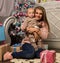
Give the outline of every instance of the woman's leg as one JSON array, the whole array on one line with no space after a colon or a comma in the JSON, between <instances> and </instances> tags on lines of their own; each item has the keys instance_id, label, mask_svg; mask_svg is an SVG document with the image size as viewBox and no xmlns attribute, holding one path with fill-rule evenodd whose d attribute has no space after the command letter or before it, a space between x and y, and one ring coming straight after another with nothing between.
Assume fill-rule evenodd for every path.
<instances>
[{"instance_id":1,"label":"woman's leg","mask_svg":"<svg viewBox=\"0 0 60 63\"><path fill-rule=\"evenodd\" d=\"M30 59L34 57L34 53L35 51L33 47L32 45L31 47L31 44L26 43L22 46L22 50L24 51L18 52L13 52L12 54L13 58L25 58L29 59L30 57Z\"/></svg>"},{"instance_id":2,"label":"woman's leg","mask_svg":"<svg viewBox=\"0 0 60 63\"><path fill-rule=\"evenodd\" d=\"M35 58L40 58L40 52L44 51L42 50L44 49L40 48L36 51L35 52Z\"/></svg>"}]
</instances>

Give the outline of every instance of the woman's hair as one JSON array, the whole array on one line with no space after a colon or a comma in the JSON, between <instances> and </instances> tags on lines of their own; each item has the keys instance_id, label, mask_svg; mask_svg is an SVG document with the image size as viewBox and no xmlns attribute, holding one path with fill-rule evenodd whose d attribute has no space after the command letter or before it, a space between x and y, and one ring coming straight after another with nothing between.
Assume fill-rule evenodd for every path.
<instances>
[{"instance_id":1,"label":"woman's hair","mask_svg":"<svg viewBox=\"0 0 60 63\"><path fill-rule=\"evenodd\" d=\"M45 22L46 23L47 23L49 31L50 29L49 24L47 19L46 14L45 8L41 6L37 6L36 8L35 6L34 12L36 12L36 9L42 10L43 14L42 15L42 19L41 20Z\"/></svg>"}]
</instances>

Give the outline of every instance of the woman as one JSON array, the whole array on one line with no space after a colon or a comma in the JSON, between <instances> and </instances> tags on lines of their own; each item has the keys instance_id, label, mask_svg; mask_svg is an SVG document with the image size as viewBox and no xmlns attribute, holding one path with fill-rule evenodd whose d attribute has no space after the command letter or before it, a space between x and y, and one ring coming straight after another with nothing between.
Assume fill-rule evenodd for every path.
<instances>
[{"instance_id":1,"label":"woman","mask_svg":"<svg viewBox=\"0 0 60 63\"><path fill-rule=\"evenodd\" d=\"M40 6L37 7L36 6L34 12L35 10L35 17L37 21L37 23L41 24L40 25L40 29L34 28L28 28L28 26L26 30L30 32L30 33L35 32L37 32L39 35L41 39L39 40L38 38L38 43L36 43L37 49L34 48L31 43L26 43L22 45L22 51L20 52L12 52L14 53L7 52L4 56L4 60L15 58L29 58L27 59L31 58L30 59L35 57L39 58L39 55L42 50L43 52L42 46L38 44L42 44L42 40L45 39L47 39L49 32L49 26L46 15L46 12L44 8Z\"/></svg>"}]
</instances>

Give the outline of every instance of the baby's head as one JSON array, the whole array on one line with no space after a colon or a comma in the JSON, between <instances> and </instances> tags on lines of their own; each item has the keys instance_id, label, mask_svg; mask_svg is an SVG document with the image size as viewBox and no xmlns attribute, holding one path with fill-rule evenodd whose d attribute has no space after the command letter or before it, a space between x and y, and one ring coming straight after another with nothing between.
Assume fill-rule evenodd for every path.
<instances>
[{"instance_id":1,"label":"baby's head","mask_svg":"<svg viewBox=\"0 0 60 63\"><path fill-rule=\"evenodd\" d=\"M31 18L35 17L34 16L34 8L28 8L27 12L27 16Z\"/></svg>"}]
</instances>

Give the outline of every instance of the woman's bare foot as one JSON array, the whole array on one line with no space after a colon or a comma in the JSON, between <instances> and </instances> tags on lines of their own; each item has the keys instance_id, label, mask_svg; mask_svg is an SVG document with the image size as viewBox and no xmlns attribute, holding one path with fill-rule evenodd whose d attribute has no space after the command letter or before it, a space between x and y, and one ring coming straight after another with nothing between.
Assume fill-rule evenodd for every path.
<instances>
[{"instance_id":1,"label":"woman's bare foot","mask_svg":"<svg viewBox=\"0 0 60 63\"><path fill-rule=\"evenodd\" d=\"M11 56L11 52L6 52L3 57L3 60L9 60L13 59L12 54Z\"/></svg>"}]
</instances>

